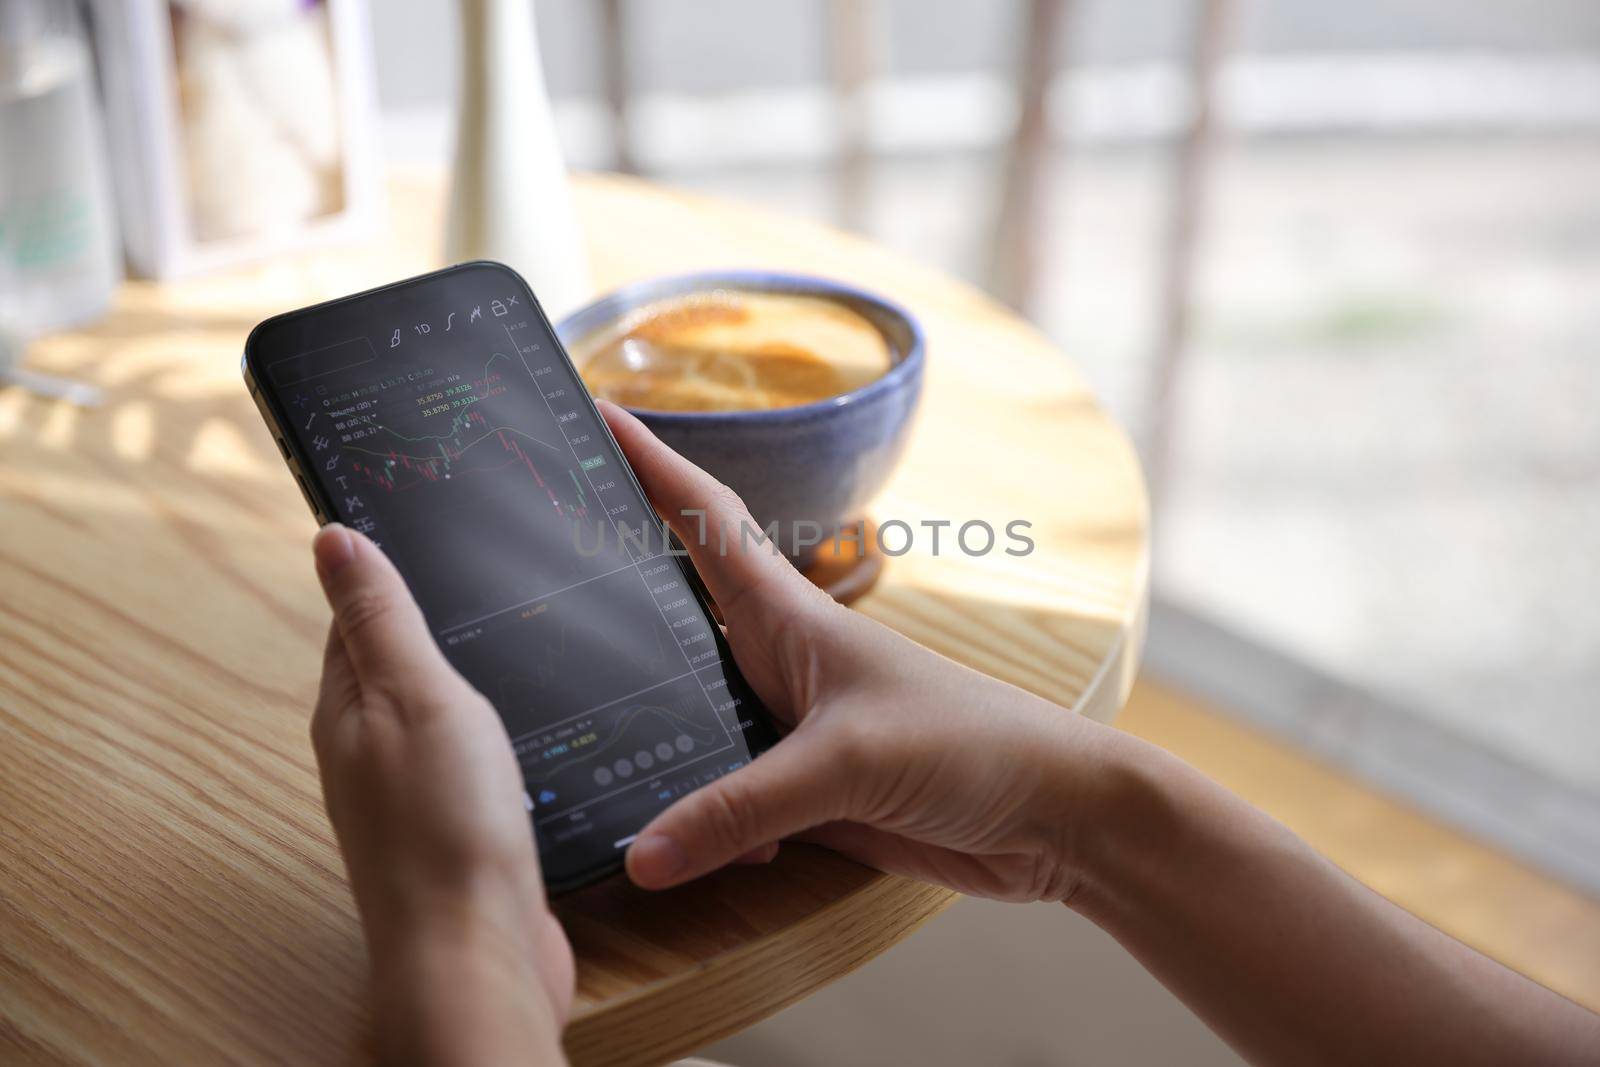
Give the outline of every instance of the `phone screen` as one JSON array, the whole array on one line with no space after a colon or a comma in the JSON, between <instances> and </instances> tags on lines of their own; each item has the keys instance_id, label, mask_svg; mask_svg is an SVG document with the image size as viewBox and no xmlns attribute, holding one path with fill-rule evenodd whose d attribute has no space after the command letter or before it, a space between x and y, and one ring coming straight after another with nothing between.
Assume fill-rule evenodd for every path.
<instances>
[{"instance_id":1,"label":"phone screen","mask_svg":"<svg viewBox=\"0 0 1600 1067\"><path fill-rule=\"evenodd\" d=\"M252 333L245 355L248 376L319 516L362 530L384 550L404 576L446 658L497 708L521 765L546 879L553 888L569 888L615 869L637 830L676 798L743 765L776 739L766 714L738 672L684 558L671 551L663 529L525 283L506 267L478 262L267 320Z\"/></svg>"}]
</instances>

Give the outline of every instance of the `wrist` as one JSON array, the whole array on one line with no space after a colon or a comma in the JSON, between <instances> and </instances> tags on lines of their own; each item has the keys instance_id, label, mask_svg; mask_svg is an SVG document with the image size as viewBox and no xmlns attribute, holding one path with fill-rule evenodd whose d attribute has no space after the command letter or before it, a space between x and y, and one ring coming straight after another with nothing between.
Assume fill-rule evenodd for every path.
<instances>
[{"instance_id":1,"label":"wrist","mask_svg":"<svg viewBox=\"0 0 1600 1067\"><path fill-rule=\"evenodd\" d=\"M1150 825L1147 818L1160 803L1159 773L1151 761L1161 755L1160 750L1112 727L1073 716L1064 748L1064 766L1058 775L1064 785L1053 846L1061 884L1067 888L1061 900L1084 915L1094 911L1104 899L1117 894L1118 868L1130 837L1138 835L1136 828Z\"/></svg>"},{"instance_id":2,"label":"wrist","mask_svg":"<svg viewBox=\"0 0 1600 1067\"><path fill-rule=\"evenodd\" d=\"M494 902L442 903L369 935L378 1034L385 1062L556 1062L560 1054L560 1021L537 966L532 939L524 930L503 920Z\"/></svg>"},{"instance_id":3,"label":"wrist","mask_svg":"<svg viewBox=\"0 0 1600 1067\"><path fill-rule=\"evenodd\" d=\"M1102 928L1150 909L1171 910L1175 899L1193 891L1192 851L1197 833L1204 833L1207 821L1226 818L1221 814L1204 813L1209 784L1191 768L1158 746L1105 726L1108 738L1095 763L1076 855L1079 874L1076 892L1068 904Z\"/></svg>"},{"instance_id":4,"label":"wrist","mask_svg":"<svg viewBox=\"0 0 1600 1067\"><path fill-rule=\"evenodd\" d=\"M1041 702L1040 715L1027 726L1025 733L1010 739L1018 746L1002 762L1015 778L1019 836L1014 841L1031 860L1030 884L1020 888L1025 898L1074 904L1095 872L1100 827L1108 808L1106 779L1121 756L1117 750L1120 733L1106 726Z\"/></svg>"},{"instance_id":5,"label":"wrist","mask_svg":"<svg viewBox=\"0 0 1600 1067\"><path fill-rule=\"evenodd\" d=\"M373 863L350 865L351 883L375 961L412 944L481 946L487 951L521 951L530 944L529 926L532 917L543 909L539 884L504 864L465 861L429 866L411 856L380 865Z\"/></svg>"}]
</instances>

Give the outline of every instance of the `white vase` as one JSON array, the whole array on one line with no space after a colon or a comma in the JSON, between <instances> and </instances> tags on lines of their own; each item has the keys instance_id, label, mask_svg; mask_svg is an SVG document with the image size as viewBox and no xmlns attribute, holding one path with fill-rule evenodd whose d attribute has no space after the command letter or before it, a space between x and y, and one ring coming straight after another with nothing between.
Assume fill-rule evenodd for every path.
<instances>
[{"instance_id":1,"label":"white vase","mask_svg":"<svg viewBox=\"0 0 1600 1067\"><path fill-rule=\"evenodd\" d=\"M588 300L593 293L586 253L542 71L531 0L459 0L462 55L455 164L445 245L447 260L493 259L507 264L523 275L553 322Z\"/></svg>"}]
</instances>

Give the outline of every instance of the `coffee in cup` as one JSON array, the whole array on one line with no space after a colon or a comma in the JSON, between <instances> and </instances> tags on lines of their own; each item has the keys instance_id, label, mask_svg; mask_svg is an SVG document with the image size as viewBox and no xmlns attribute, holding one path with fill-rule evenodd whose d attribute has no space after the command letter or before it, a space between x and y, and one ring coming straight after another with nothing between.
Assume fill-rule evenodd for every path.
<instances>
[{"instance_id":1,"label":"coffee in cup","mask_svg":"<svg viewBox=\"0 0 1600 1067\"><path fill-rule=\"evenodd\" d=\"M667 297L644 305L568 345L574 362L592 394L631 408L666 412L719 412L791 408L822 401L854 391L887 373L894 361L890 346L880 329L859 312L837 300L803 294L714 289Z\"/></svg>"},{"instance_id":2,"label":"coffee in cup","mask_svg":"<svg viewBox=\"0 0 1600 1067\"><path fill-rule=\"evenodd\" d=\"M630 408L661 441L740 494L754 521L790 559L803 567L817 556L819 540L857 523L890 477L905 448L920 393L926 356L922 330L908 311L860 288L820 278L766 271L723 271L642 280L608 294L563 319L557 332L592 391Z\"/></svg>"}]
</instances>

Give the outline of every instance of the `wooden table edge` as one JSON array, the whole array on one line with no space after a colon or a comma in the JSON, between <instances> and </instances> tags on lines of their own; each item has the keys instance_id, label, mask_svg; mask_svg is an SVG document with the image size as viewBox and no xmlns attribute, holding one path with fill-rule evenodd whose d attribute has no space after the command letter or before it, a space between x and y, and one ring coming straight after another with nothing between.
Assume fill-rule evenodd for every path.
<instances>
[{"instance_id":1,"label":"wooden table edge","mask_svg":"<svg viewBox=\"0 0 1600 1067\"><path fill-rule=\"evenodd\" d=\"M1151 563L1149 540L1147 536L1141 546L1132 595L1132 603L1128 616L1084 690L1070 707L1071 711L1109 725L1126 702L1134 684L1148 631Z\"/></svg>"},{"instance_id":2,"label":"wooden table edge","mask_svg":"<svg viewBox=\"0 0 1600 1067\"><path fill-rule=\"evenodd\" d=\"M748 1028L874 959L955 902L959 895L950 889L878 873L848 895L828 903L800 921L635 990L570 1020L563 1041L573 1062L635 1067L664 1063Z\"/></svg>"}]
</instances>

